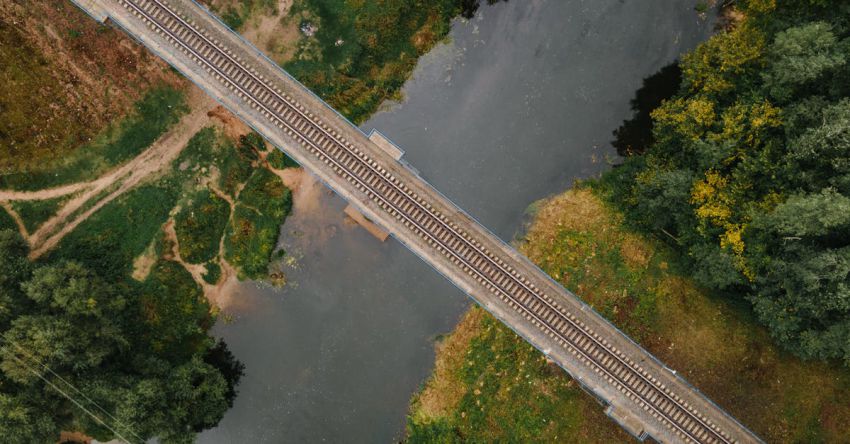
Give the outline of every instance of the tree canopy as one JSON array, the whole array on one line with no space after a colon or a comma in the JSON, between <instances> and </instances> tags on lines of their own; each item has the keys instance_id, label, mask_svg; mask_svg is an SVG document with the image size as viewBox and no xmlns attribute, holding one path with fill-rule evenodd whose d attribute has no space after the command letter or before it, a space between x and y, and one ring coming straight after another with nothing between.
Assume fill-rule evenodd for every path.
<instances>
[{"instance_id":1,"label":"tree canopy","mask_svg":"<svg viewBox=\"0 0 850 444\"><path fill-rule=\"evenodd\" d=\"M850 363L850 112L850 3L831 0L791 1L751 0L735 2L739 19L728 28L683 57L679 65L683 76L678 90L651 113L652 132L647 146L622 151L632 156L606 178L612 198L638 227L658 233L683 251L693 276L703 285L750 301L758 318L783 346L805 358L839 359Z\"/></svg>"},{"instance_id":2,"label":"tree canopy","mask_svg":"<svg viewBox=\"0 0 850 444\"><path fill-rule=\"evenodd\" d=\"M243 367L219 340L218 344L209 337L197 310L184 308L195 305L206 307L205 302L174 299L199 298L198 292L170 291L164 286L144 288L121 282L108 282L78 262L61 260L33 265L26 258L27 246L16 232L0 230L0 425L5 443L56 442L61 430L81 431L103 441L118 437L139 441L157 437L163 442L191 442L197 432L216 425L232 402ZM158 303L167 299L180 307Z\"/></svg>"}]
</instances>

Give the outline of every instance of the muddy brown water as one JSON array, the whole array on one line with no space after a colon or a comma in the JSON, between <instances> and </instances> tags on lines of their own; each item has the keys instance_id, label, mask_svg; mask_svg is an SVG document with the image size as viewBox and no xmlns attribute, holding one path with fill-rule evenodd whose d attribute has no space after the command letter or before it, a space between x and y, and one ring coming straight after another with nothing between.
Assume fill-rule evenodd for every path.
<instances>
[{"instance_id":1,"label":"muddy brown water","mask_svg":"<svg viewBox=\"0 0 850 444\"><path fill-rule=\"evenodd\" d=\"M534 201L568 188L575 179L593 176L609 167L604 159L616 156L610 144L612 131L630 114L629 101L645 78L710 36L712 24L694 13L695 1L667 0L516 0L483 8L473 20L455 22L450 41L423 57L405 89L406 100L374 116L362 129L378 128L406 151L404 158L437 188L504 240L510 240L521 226L526 208ZM290 217L282 228L282 244L294 260L287 270L289 284L281 291L246 282L235 296L231 322L221 322L214 328L247 367L235 404L217 427L200 435L201 443L264 442L389 442L401 439L409 400L433 368L435 338L451 329L471 300L392 238L383 244L343 218L344 201L322 189L313 203Z\"/></svg>"}]
</instances>

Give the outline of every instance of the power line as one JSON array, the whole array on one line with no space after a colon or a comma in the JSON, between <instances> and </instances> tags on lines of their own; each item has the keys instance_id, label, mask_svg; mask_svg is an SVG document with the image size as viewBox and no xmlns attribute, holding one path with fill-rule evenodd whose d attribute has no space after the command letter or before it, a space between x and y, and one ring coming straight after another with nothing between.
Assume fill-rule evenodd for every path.
<instances>
[{"instance_id":1,"label":"power line","mask_svg":"<svg viewBox=\"0 0 850 444\"><path fill-rule=\"evenodd\" d=\"M121 427L139 439L140 443L146 441L137 434L133 432L131 428L124 424L98 403L90 398L84 393L78 389L71 383L58 374L45 364L26 350L15 341L10 341L5 338L1 338L5 341L10 342L22 352L26 354L28 358L37 363L71 388L77 393L83 397L92 404L93 404L102 412L108 416Z\"/></svg>"},{"instance_id":2,"label":"power line","mask_svg":"<svg viewBox=\"0 0 850 444\"><path fill-rule=\"evenodd\" d=\"M32 373L49 385L55 390L77 406L86 413L109 430L120 439L128 443L132 442L117 431L71 396L46 378L40 373L13 353L11 356L17 361L22 364ZM96 402L87 396L73 385L37 359L15 342L8 339L0 337L4 341L12 344L28 356L28 358L37 363L59 379L107 415L120 426L139 439L139 442L145 442L142 438L121 422Z\"/></svg>"}]
</instances>

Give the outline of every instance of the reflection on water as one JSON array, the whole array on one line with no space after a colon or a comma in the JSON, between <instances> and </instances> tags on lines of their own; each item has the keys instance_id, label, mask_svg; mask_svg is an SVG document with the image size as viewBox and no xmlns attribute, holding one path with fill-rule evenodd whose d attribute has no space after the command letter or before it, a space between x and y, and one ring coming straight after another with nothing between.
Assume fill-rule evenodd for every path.
<instances>
[{"instance_id":1,"label":"reflection on water","mask_svg":"<svg viewBox=\"0 0 850 444\"><path fill-rule=\"evenodd\" d=\"M607 167L606 157L617 156L610 144L611 133L630 113L629 101L644 79L708 36L711 26L697 18L691 3L674 0L639 1L607 0L526 0L483 7L476 19L456 23L450 42L425 56L405 90L407 100L374 117L364 128L376 127L406 151L405 157L429 181L503 239L510 239L520 226L525 208L532 202L568 187L575 178L592 176ZM201 442L388 442L401 436L408 400L433 366L433 340L451 328L468 303L468 298L392 238L382 244L364 230L347 222L342 212L346 203L317 186L300 190L311 197L298 204L282 230L282 244L293 261L285 266L289 285L281 290L246 283L235 297L243 302L232 310L233 320L214 327L247 368L238 397L218 428L202 434Z\"/></svg>"}]
</instances>

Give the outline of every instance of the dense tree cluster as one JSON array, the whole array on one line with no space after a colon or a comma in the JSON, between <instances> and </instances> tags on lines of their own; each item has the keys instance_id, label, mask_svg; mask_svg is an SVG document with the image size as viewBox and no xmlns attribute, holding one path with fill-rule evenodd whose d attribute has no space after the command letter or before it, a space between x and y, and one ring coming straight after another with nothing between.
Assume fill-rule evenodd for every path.
<instances>
[{"instance_id":1,"label":"dense tree cluster","mask_svg":"<svg viewBox=\"0 0 850 444\"><path fill-rule=\"evenodd\" d=\"M739 18L729 27L682 58L680 90L652 112L652 145L641 155L631 156L607 178L614 199L640 227L656 232L685 250L694 276L705 286L749 299L758 317L781 344L805 358L841 359L850 364L850 3L839 0L752 0L735 2Z\"/></svg>"},{"instance_id":2,"label":"dense tree cluster","mask_svg":"<svg viewBox=\"0 0 850 444\"><path fill-rule=\"evenodd\" d=\"M196 433L217 423L232 402L242 368L222 343L215 343L198 324L196 315L183 307L163 307L151 302L150 296L132 286L108 282L79 263L63 260L37 265L27 261L28 247L16 232L4 229L0 234L0 428L5 443L57 442L61 430L80 431L104 441L118 437L137 442L156 436L163 442L191 442Z\"/></svg>"}]
</instances>

